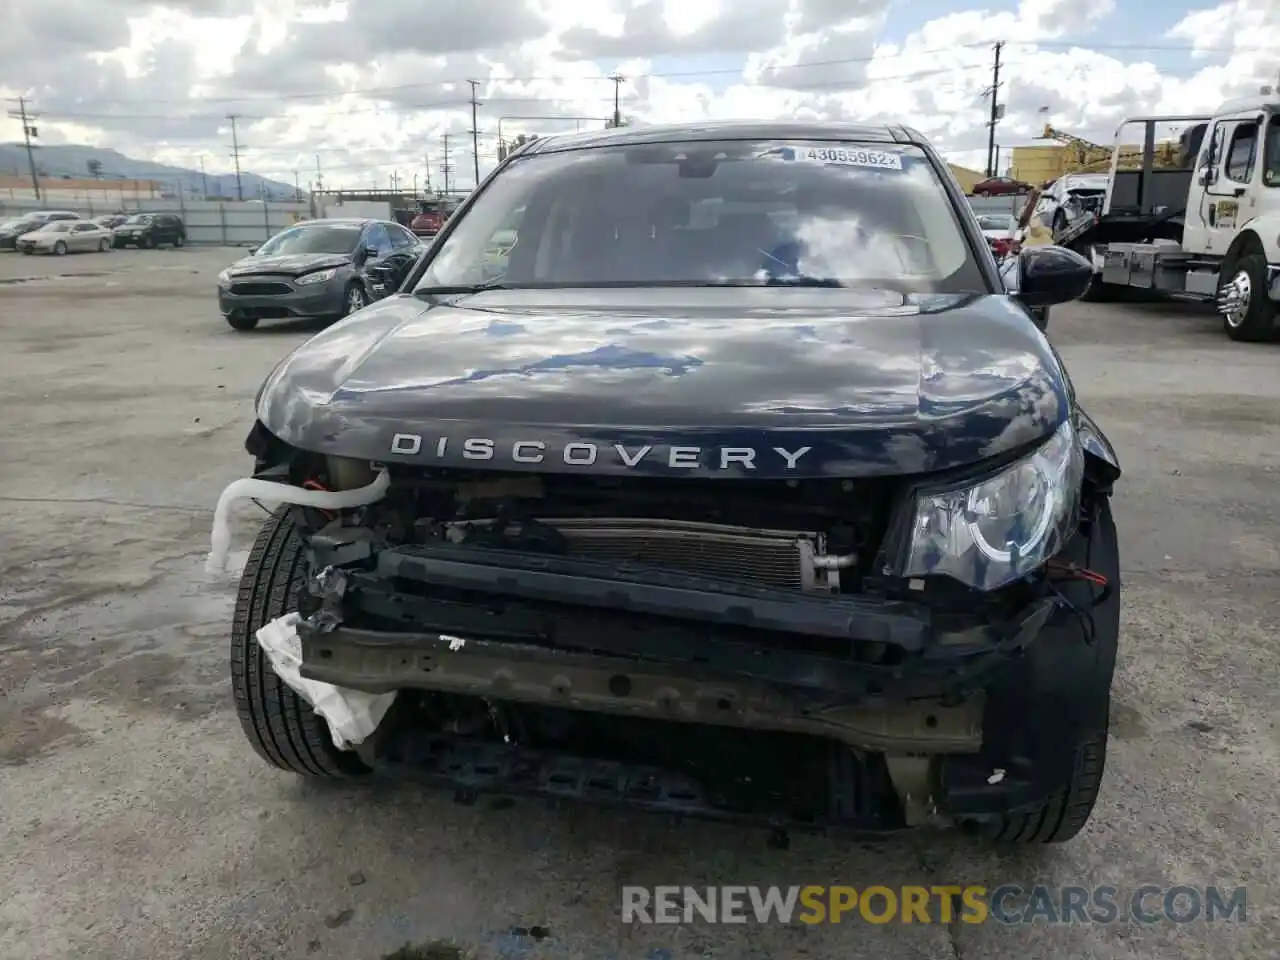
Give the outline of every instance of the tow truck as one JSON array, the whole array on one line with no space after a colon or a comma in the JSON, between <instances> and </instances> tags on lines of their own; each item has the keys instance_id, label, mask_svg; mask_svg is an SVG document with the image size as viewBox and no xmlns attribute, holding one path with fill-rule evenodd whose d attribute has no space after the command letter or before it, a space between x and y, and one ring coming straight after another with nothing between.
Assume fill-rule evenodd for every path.
<instances>
[{"instance_id":1,"label":"tow truck","mask_svg":"<svg viewBox=\"0 0 1280 960\"><path fill-rule=\"evenodd\" d=\"M1216 303L1226 334L1233 340L1255 342L1274 340L1280 333L1277 312L1280 299L1280 94L1267 85L1256 95L1227 102L1210 116L1142 116L1125 119L1117 129L1102 212L1079 217L1054 229L1054 243L1076 250L1093 261L1096 273L1084 300L1119 300L1143 294ZM1174 168L1156 168L1156 127L1168 124L1182 125L1180 162ZM1144 131L1140 170L1118 170L1126 128L1139 123Z\"/></svg>"}]
</instances>

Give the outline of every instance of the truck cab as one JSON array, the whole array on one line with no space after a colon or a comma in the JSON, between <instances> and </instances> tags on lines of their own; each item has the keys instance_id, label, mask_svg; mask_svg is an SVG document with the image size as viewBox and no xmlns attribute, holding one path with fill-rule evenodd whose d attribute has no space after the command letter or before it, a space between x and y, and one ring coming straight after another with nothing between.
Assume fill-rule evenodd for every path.
<instances>
[{"instance_id":1,"label":"truck cab","mask_svg":"<svg viewBox=\"0 0 1280 960\"><path fill-rule=\"evenodd\" d=\"M1141 117L1125 120L1117 131L1106 195L1101 214L1055 231L1055 241L1093 258L1096 280L1087 299L1114 299L1123 291L1215 302L1229 338L1245 341L1266 341L1280 337L1277 304L1280 299L1280 95L1265 86L1258 95L1225 103L1209 117ZM1156 127L1176 123L1182 126L1174 163L1156 164ZM1139 169L1120 169L1121 149L1127 130L1137 123L1145 130Z\"/></svg>"},{"instance_id":2,"label":"truck cab","mask_svg":"<svg viewBox=\"0 0 1280 960\"><path fill-rule=\"evenodd\" d=\"M1280 264L1280 104L1244 104L1241 109L1223 113L1213 119L1198 158L1196 172L1189 188L1183 246L1187 252L1226 257L1248 240L1256 241L1271 263Z\"/></svg>"}]
</instances>

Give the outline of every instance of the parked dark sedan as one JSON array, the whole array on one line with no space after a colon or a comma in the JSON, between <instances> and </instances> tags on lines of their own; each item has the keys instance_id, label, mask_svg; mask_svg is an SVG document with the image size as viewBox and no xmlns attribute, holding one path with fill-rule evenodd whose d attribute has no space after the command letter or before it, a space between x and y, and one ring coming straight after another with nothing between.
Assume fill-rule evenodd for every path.
<instances>
[{"instance_id":1,"label":"parked dark sedan","mask_svg":"<svg viewBox=\"0 0 1280 960\"><path fill-rule=\"evenodd\" d=\"M178 248L186 243L186 226L177 215L141 213L129 217L114 229L114 247L136 246L140 248L156 248L167 243Z\"/></svg>"},{"instance_id":2,"label":"parked dark sedan","mask_svg":"<svg viewBox=\"0 0 1280 960\"><path fill-rule=\"evenodd\" d=\"M219 304L226 322L236 330L252 330L263 319L309 318L340 318L387 294L386 279L373 280L368 272L384 259L409 254L410 266L419 248L419 241L406 228L389 221L358 219L318 219L291 226L221 273L218 279Z\"/></svg>"}]
</instances>

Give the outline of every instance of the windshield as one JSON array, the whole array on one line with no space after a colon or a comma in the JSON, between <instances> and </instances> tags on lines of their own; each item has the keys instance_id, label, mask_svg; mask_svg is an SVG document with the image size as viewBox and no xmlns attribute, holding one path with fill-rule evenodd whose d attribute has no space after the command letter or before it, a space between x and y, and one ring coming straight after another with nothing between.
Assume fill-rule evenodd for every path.
<instances>
[{"instance_id":1,"label":"windshield","mask_svg":"<svg viewBox=\"0 0 1280 960\"><path fill-rule=\"evenodd\" d=\"M0 223L0 229L14 229L32 224L32 223L39 222L28 218L20 218L16 219L11 219Z\"/></svg>"},{"instance_id":2,"label":"windshield","mask_svg":"<svg viewBox=\"0 0 1280 960\"><path fill-rule=\"evenodd\" d=\"M516 160L480 194L428 266L416 289L500 284L507 287L810 284L829 286L887 286L907 292L986 292L986 284L946 191L923 151L914 147L822 142L729 141L630 145L531 155Z\"/></svg>"},{"instance_id":3,"label":"windshield","mask_svg":"<svg viewBox=\"0 0 1280 960\"><path fill-rule=\"evenodd\" d=\"M1015 219L1009 216L1001 216L983 215L978 217L980 228L985 231L1012 230L1015 225Z\"/></svg>"},{"instance_id":4,"label":"windshield","mask_svg":"<svg viewBox=\"0 0 1280 960\"><path fill-rule=\"evenodd\" d=\"M152 218L151 215L141 214L128 217L125 223L136 224L142 224L150 222Z\"/></svg>"},{"instance_id":5,"label":"windshield","mask_svg":"<svg viewBox=\"0 0 1280 960\"><path fill-rule=\"evenodd\" d=\"M39 232L52 233L68 232L75 221L62 220L46 223L41 227Z\"/></svg>"},{"instance_id":6,"label":"windshield","mask_svg":"<svg viewBox=\"0 0 1280 960\"><path fill-rule=\"evenodd\" d=\"M343 224L313 224L290 228L273 237L256 252L260 256L277 256L299 254L350 254L355 248L362 231L361 225Z\"/></svg>"}]
</instances>

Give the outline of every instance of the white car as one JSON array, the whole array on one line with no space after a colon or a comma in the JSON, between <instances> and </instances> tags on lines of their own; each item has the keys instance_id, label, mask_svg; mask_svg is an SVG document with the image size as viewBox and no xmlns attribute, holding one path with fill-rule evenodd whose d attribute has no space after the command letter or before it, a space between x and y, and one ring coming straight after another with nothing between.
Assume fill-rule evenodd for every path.
<instances>
[{"instance_id":1,"label":"white car","mask_svg":"<svg viewBox=\"0 0 1280 960\"><path fill-rule=\"evenodd\" d=\"M1057 232L1082 215L1090 213L1100 213L1110 177L1105 174L1066 174L1055 181L1042 193L1035 212L1039 222Z\"/></svg>"},{"instance_id":2,"label":"white car","mask_svg":"<svg viewBox=\"0 0 1280 960\"><path fill-rule=\"evenodd\" d=\"M1017 220L1013 216L1001 215L979 214L978 221L984 235L993 249L1002 254L1008 250L998 251L1001 240L1006 248L1012 243L1017 227Z\"/></svg>"},{"instance_id":3,"label":"white car","mask_svg":"<svg viewBox=\"0 0 1280 960\"><path fill-rule=\"evenodd\" d=\"M46 223L38 229L25 234L17 239L17 249L24 254L44 253L58 255L64 255L71 252L108 252L112 246L112 232L96 222L85 220L57 220Z\"/></svg>"}]
</instances>

